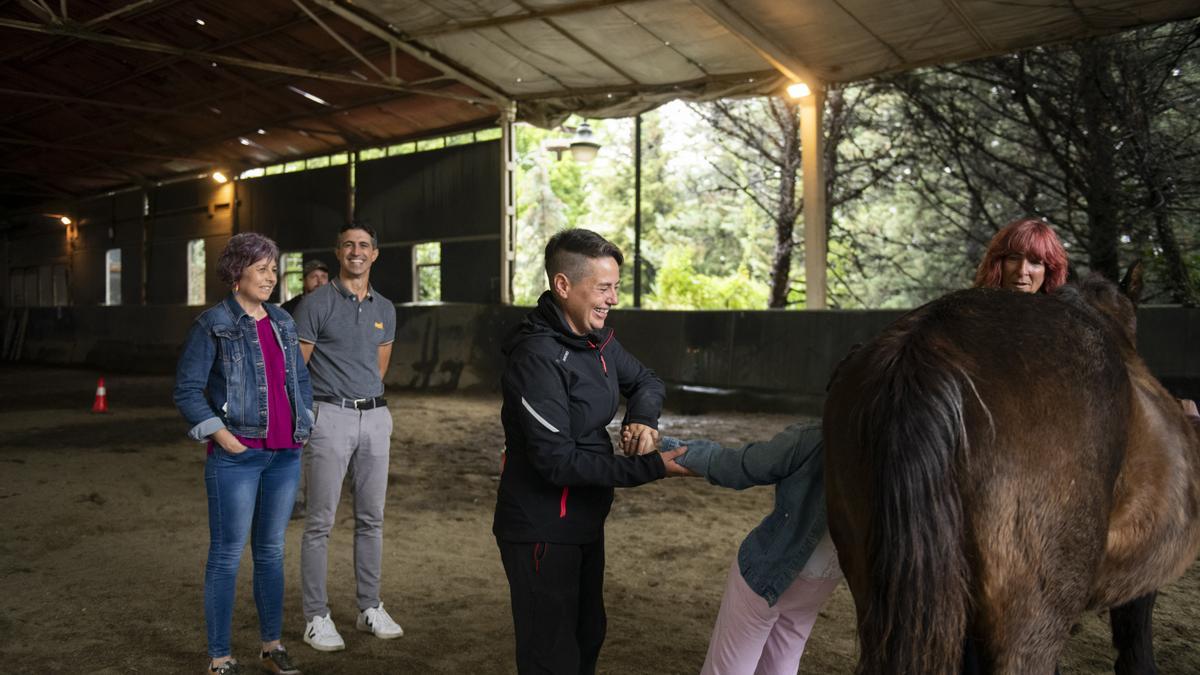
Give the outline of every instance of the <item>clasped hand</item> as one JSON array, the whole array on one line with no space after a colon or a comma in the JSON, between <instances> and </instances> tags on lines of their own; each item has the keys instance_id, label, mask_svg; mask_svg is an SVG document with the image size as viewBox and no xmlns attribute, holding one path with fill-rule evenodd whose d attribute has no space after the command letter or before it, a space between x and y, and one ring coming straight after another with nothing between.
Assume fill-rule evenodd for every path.
<instances>
[{"instance_id":1,"label":"clasped hand","mask_svg":"<svg viewBox=\"0 0 1200 675\"><path fill-rule=\"evenodd\" d=\"M647 454L658 450L660 439L659 431L645 425L635 423L623 426L619 446L620 451L626 456ZM672 450L660 453L668 477L693 477L699 475L677 462L676 459L688 451L685 445Z\"/></svg>"}]
</instances>

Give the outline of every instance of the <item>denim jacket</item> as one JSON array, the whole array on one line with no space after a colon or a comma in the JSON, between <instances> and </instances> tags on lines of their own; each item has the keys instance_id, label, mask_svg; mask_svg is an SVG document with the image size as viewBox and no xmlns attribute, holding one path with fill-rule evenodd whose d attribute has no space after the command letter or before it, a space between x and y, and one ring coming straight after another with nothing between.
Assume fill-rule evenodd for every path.
<instances>
[{"instance_id":1,"label":"denim jacket","mask_svg":"<svg viewBox=\"0 0 1200 675\"><path fill-rule=\"evenodd\" d=\"M265 438L267 433L268 401L265 367L255 322L230 294L226 299L199 315L190 330L178 362L174 398L177 407L191 427L187 436L197 440L204 440L223 427L244 438ZM313 400L308 370L300 352L296 327L290 315L272 304L264 303L274 334L283 351L288 399L291 403L294 422L293 440L302 444L311 433Z\"/></svg>"},{"instance_id":2,"label":"denim jacket","mask_svg":"<svg viewBox=\"0 0 1200 675\"><path fill-rule=\"evenodd\" d=\"M802 570L828 528L823 480L823 448L820 422L794 424L768 441L748 444L738 449L729 449L709 440L680 440L664 436L662 447L665 452L685 444L689 450L676 461L717 485L741 490L756 485L776 485L775 508L743 540L738 553L738 565L746 584L772 606Z\"/></svg>"}]
</instances>

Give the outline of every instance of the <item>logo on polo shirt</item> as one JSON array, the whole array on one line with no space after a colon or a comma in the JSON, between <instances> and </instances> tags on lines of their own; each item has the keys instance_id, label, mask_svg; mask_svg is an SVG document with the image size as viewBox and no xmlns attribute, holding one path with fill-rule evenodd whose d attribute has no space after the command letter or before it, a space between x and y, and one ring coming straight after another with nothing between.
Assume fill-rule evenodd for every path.
<instances>
[{"instance_id":1,"label":"logo on polo shirt","mask_svg":"<svg viewBox=\"0 0 1200 675\"><path fill-rule=\"evenodd\" d=\"M381 322L378 321L374 322L374 326L376 329L383 330L385 325Z\"/></svg>"}]
</instances>

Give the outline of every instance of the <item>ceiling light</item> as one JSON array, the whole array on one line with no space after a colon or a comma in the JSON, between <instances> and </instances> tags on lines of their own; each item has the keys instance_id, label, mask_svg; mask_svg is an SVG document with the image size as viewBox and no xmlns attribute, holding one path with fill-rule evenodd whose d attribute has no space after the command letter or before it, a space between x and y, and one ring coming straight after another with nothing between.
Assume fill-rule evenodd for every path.
<instances>
[{"instance_id":1,"label":"ceiling light","mask_svg":"<svg viewBox=\"0 0 1200 675\"><path fill-rule=\"evenodd\" d=\"M72 219L69 217L64 215L60 219L60 220L64 225L68 225L68 226L72 224Z\"/></svg>"},{"instance_id":2,"label":"ceiling light","mask_svg":"<svg viewBox=\"0 0 1200 675\"><path fill-rule=\"evenodd\" d=\"M228 183L228 178L220 171L214 171L211 175L214 181L220 184Z\"/></svg>"},{"instance_id":3,"label":"ceiling light","mask_svg":"<svg viewBox=\"0 0 1200 675\"><path fill-rule=\"evenodd\" d=\"M811 94L811 90L807 84L803 82L795 82L787 86L786 91L789 97L793 99L797 99L809 96Z\"/></svg>"},{"instance_id":4,"label":"ceiling light","mask_svg":"<svg viewBox=\"0 0 1200 675\"><path fill-rule=\"evenodd\" d=\"M250 140L244 137L239 137L239 143L245 146L249 146L251 144Z\"/></svg>"},{"instance_id":5,"label":"ceiling light","mask_svg":"<svg viewBox=\"0 0 1200 675\"><path fill-rule=\"evenodd\" d=\"M196 24L200 25L201 26L205 26L206 22L202 19L198 18L195 19Z\"/></svg>"},{"instance_id":6,"label":"ceiling light","mask_svg":"<svg viewBox=\"0 0 1200 675\"><path fill-rule=\"evenodd\" d=\"M262 135L266 135L267 132L264 129L260 128L257 130L257 134Z\"/></svg>"},{"instance_id":7,"label":"ceiling light","mask_svg":"<svg viewBox=\"0 0 1200 675\"><path fill-rule=\"evenodd\" d=\"M601 146L595 141L593 132L589 124L585 121L578 128L575 135L570 144L570 150L575 161L582 163L589 163L595 158Z\"/></svg>"},{"instance_id":8,"label":"ceiling light","mask_svg":"<svg viewBox=\"0 0 1200 675\"><path fill-rule=\"evenodd\" d=\"M288 84L287 88L292 91L314 102L322 105L329 106L329 103L319 97L297 87Z\"/></svg>"}]
</instances>

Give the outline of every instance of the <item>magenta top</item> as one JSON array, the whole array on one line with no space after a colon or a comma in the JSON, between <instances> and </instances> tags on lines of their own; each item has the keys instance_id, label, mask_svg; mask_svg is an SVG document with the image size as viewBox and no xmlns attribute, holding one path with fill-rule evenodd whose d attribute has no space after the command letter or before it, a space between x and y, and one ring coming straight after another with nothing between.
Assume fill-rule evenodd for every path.
<instances>
[{"instance_id":1,"label":"magenta top","mask_svg":"<svg viewBox=\"0 0 1200 675\"><path fill-rule=\"evenodd\" d=\"M294 422L291 405L286 389L286 376L283 352L277 340L269 318L265 316L256 322L259 343L263 356L267 384L268 422L266 438L248 438L234 435L248 448L275 450L298 448L302 445L293 440ZM209 455L213 452L214 442L210 440L208 447Z\"/></svg>"}]
</instances>

